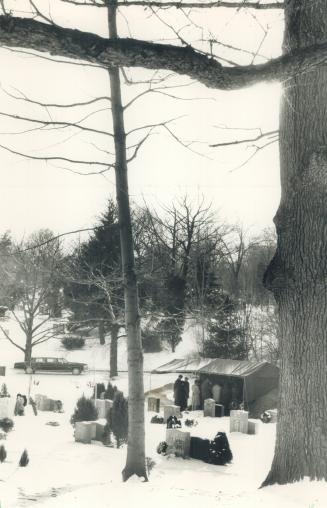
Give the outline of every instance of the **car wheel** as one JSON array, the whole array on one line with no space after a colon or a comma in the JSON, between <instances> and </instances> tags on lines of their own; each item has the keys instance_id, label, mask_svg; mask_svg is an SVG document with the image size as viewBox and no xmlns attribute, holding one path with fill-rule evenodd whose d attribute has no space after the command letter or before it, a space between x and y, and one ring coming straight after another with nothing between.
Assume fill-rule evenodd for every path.
<instances>
[{"instance_id":1,"label":"car wheel","mask_svg":"<svg viewBox=\"0 0 327 508\"><path fill-rule=\"evenodd\" d=\"M31 367L26 367L25 369L25 373L28 374L34 374L35 372L35 370Z\"/></svg>"},{"instance_id":2,"label":"car wheel","mask_svg":"<svg viewBox=\"0 0 327 508\"><path fill-rule=\"evenodd\" d=\"M80 369L78 368L73 368L72 370L72 374L75 375L79 375L80 373Z\"/></svg>"}]
</instances>

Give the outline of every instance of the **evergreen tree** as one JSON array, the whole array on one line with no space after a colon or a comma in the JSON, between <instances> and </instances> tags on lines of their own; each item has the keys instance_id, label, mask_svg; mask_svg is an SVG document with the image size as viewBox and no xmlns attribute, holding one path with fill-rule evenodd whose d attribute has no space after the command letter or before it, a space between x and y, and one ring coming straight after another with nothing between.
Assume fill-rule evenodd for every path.
<instances>
[{"instance_id":1,"label":"evergreen tree","mask_svg":"<svg viewBox=\"0 0 327 508\"><path fill-rule=\"evenodd\" d=\"M29 458L27 450L25 449L22 454L19 461L19 466L21 467L25 467L27 466L29 462Z\"/></svg>"},{"instance_id":2,"label":"evergreen tree","mask_svg":"<svg viewBox=\"0 0 327 508\"><path fill-rule=\"evenodd\" d=\"M113 434L116 440L117 448L119 448L122 444L127 442L128 432L128 400L124 397L123 393L117 390L114 399L112 408L108 411L108 426L110 430Z\"/></svg>"},{"instance_id":3,"label":"evergreen tree","mask_svg":"<svg viewBox=\"0 0 327 508\"><path fill-rule=\"evenodd\" d=\"M98 411L95 407L93 399L87 398L83 395L82 397L78 399L75 410L70 420L71 423L74 424L79 421L90 421L97 420L98 416Z\"/></svg>"},{"instance_id":4,"label":"evergreen tree","mask_svg":"<svg viewBox=\"0 0 327 508\"><path fill-rule=\"evenodd\" d=\"M235 303L227 296L218 309L213 317L208 324L208 337L204 340L203 349L203 357L218 358L243 360L247 358L247 353L246 334L243 324L240 319L239 310Z\"/></svg>"},{"instance_id":5,"label":"evergreen tree","mask_svg":"<svg viewBox=\"0 0 327 508\"><path fill-rule=\"evenodd\" d=\"M2 446L1 444L0 449L0 462L2 463L6 460L7 454L6 450L3 444Z\"/></svg>"}]
</instances>

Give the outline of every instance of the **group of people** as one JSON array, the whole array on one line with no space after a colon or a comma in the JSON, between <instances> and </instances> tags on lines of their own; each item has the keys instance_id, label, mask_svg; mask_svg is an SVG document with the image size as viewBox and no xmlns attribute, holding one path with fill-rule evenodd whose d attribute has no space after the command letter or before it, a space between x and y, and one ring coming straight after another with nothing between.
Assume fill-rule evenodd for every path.
<instances>
[{"instance_id":1,"label":"group of people","mask_svg":"<svg viewBox=\"0 0 327 508\"><path fill-rule=\"evenodd\" d=\"M188 400L190 391L190 387L188 379L186 376L183 380L183 375L179 375L174 384L174 401L175 405L180 407L181 411L184 411L188 406Z\"/></svg>"}]
</instances>

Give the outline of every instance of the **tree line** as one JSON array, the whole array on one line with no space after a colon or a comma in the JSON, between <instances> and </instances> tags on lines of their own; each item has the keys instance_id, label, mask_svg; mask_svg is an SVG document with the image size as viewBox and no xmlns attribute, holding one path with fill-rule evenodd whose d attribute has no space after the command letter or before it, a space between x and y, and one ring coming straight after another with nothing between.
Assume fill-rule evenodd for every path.
<instances>
[{"instance_id":1,"label":"tree line","mask_svg":"<svg viewBox=\"0 0 327 508\"><path fill-rule=\"evenodd\" d=\"M257 335L267 336L267 329L250 328L252 308L261 307L264 318L260 320L266 327L274 308L270 293L264 289L262 282L267 262L275 248L275 239L273 231L265 230L259 235L252 235L238 225L231 225L224 221L204 202L195 203L185 195L170 206L155 210L146 205L133 207L132 220L134 231L134 251L140 301L142 345L145 352L154 352L168 346L174 353L189 319L201 327L203 335L199 342L199 353L206 357L220 357L240 359L270 355L266 347L260 349ZM110 200L106 209L99 219L88 239L74 244L67 253L61 241L49 230L36 231L25 241L17 243L12 240L9 231L0 236L1 275L0 292L0 305L8 307L24 333L25 345L16 342L2 326L3 332L9 341L24 352L25 362L30 362L33 348L43 342L59 335L51 323L51 319L61 317L63 309L69 312L67 327L72 336L85 335L96 328L100 344L105 344L105 335L110 335L110 376L117 376L117 351L119 338L125 335L123 280L121 274L121 258L118 211L114 201Z\"/></svg>"}]
</instances>

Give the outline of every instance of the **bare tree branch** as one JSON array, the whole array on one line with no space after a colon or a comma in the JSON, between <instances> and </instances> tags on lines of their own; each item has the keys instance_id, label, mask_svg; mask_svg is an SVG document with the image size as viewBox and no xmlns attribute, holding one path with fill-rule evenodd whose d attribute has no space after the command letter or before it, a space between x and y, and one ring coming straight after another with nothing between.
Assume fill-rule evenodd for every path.
<instances>
[{"instance_id":1,"label":"bare tree branch","mask_svg":"<svg viewBox=\"0 0 327 508\"><path fill-rule=\"evenodd\" d=\"M139 6L144 7L151 7L168 8L170 7L179 9L184 8L199 8L203 9L210 8L220 8L218 7L238 9L245 8L260 10L275 9L284 9L284 2L268 2L266 3L258 1L253 2L243 1L224 1L220 0L213 2L206 2L170 1L162 0L164 1L148 0L135 0L119 1L115 4L119 7ZM65 3L77 6L83 6L106 7L110 4L110 0L102 2L85 1L67 0L61 0Z\"/></svg>"},{"instance_id":2,"label":"bare tree branch","mask_svg":"<svg viewBox=\"0 0 327 508\"><path fill-rule=\"evenodd\" d=\"M76 30L49 25L30 19L19 18L10 16L0 16L0 44L6 45L10 47L22 47L69 58L83 60L109 67L113 66L142 67L150 69L164 69L186 75L204 84L208 87L226 90L240 89L254 84L261 81L281 81L309 70L313 67L325 64L327 57L327 42L300 49L271 60L267 63L254 65L233 67L225 67L216 60L206 55L200 54L193 49L132 39L106 39L97 35Z\"/></svg>"}]
</instances>

